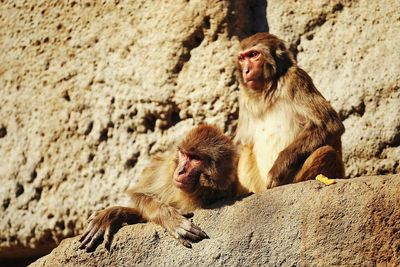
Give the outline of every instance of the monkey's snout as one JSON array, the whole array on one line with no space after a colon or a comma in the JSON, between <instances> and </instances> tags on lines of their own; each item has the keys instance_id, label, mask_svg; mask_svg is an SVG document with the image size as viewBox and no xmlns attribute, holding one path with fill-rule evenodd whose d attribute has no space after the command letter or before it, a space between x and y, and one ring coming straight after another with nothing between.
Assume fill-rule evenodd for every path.
<instances>
[{"instance_id":1,"label":"monkey's snout","mask_svg":"<svg viewBox=\"0 0 400 267\"><path fill-rule=\"evenodd\" d=\"M181 167L180 165L177 171L178 175L182 175L186 173L187 169L186 166L186 162L184 165L183 163Z\"/></svg>"}]
</instances>

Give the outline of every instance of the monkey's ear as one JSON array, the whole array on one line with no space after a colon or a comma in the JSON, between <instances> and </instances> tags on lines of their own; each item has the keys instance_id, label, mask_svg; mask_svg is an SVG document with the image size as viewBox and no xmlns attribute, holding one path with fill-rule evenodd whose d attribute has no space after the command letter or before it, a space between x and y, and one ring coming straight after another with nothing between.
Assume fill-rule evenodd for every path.
<instances>
[{"instance_id":1,"label":"monkey's ear","mask_svg":"<svg viewBox=\"0 0 400 267\"><path fill-rule=\"evenodd\" d=\"M284 75L289 68L294 64L294 61L292 56L290 52L285 46L284 44L279 44L275 52L278 70L277 71L278 76Z\"/></svg>"},{"instance_id":2,"label":"monkey's ear","mask_svg":"<svg viewBox=\"0 0 400 267\"><path fill-rule=\"evenodd\" d=\"M280 59L280 61L284 61L289 59L289 54L287 53L289 53L287 49L283 43L282 43L277 46L279 47L277 47L275 52L278 59Z\"/></svg>"}]
</instances>

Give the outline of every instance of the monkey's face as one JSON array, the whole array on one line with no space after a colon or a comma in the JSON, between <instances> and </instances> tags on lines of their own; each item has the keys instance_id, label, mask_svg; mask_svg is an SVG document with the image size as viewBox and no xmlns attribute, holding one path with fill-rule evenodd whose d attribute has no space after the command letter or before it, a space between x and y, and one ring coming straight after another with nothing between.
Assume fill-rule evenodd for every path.
<instances>
[{"instance_id":1,"label":"monkey's face","mask_svg":"<svg viewBox=\"0 0 400 267\"><path fill-rule=\"evenodd\" d=\"M284 42L274 35L264 32L260 32L241 41L242 52L239 53L238 58L238 69L240 72L243 83L246 89L261 91L265 91L267 83L276 82L285 74L288 69L296 63L292 55L285 45Z\"/></svg>"},{"instance_id":2,"label":"monkey's face","mask_svg":"<svg viewBox=\"0 0 400 267\"><path fill-rule=\"evenodd\" d=\"M201 172L203 161L199 156L194 154L190 154L180 150L178 150L178 163L174 173L174 177L173 177L175 185L180 189L188 193L193 193L196 189L198 185L199 179Z\"/></svg>"},{"instance_id":3,"label":"monkey's face","mask_svg":"<svg viewBox=\"0 0 400 267\"><path fill-rule=\"evenodd\" d=\"M265 81L264 76L264 60L261 52L255 47L250 48L245 50L239 53L238 58L238 62L240 67L241 73L242 78L245 86L254 90L259 90L263 89Z\"/></svg>"}]
</instances>

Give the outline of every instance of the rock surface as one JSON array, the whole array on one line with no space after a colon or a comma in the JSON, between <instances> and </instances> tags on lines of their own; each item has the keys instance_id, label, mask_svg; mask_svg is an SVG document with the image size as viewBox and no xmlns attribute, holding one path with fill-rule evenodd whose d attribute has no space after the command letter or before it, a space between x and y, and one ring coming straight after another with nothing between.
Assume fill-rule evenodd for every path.
<instances>
[{"instance_id":1,"label":"rock surface","mask_svg":"<svg viewBox=\"0 0 400 267\"><path fill-rule=\"evenodd\" d=\"M156 4L151 1L133 1L1 1L0 6L0 214L0 259L35 256L47 253L63 239L81 233L87 217L94 211L113 204L124 204L123 191L136 182L143 166L151 155L164 151L192 126L204 121L218 125L230 134L234 134L238 111L237 98L239 87L235 74L235 60L239 39L256 31L267 30L266 17L270 31L287 40L296 53L300 65L310 73L317 86L340 113L347 128L344 138L344 153L348 176L400 173L399 54L399 2L395 0L385 1L316 0L310 2L270 0L265 14L266 1L229 1L171 0Z\"/></svg>"},{"instance_id":2,"label":"rock surface","mask_svg":"<svg viewBox=\"0 0 400 267\"><path fill-rule=\"evenodd\" d=\"M192 249L187 249L165 233L161 227L149 223L123 227L116 235L109 253L101 244L94 253L87 253L77 249L79 243L77 238L66 239L50 254L40 259L30 266L253 266L375 266L381 264L385 266L400 266L400 229L398 223L400 219L400 176L388 176L355 178L348 180L339 180L337 184L326 186L317 181L312 181L279 187L258 195L253 195L242 200L209 210L196 211L193 221L204 229L211 238L194 245Z\"/></svg>"}]
</instances>

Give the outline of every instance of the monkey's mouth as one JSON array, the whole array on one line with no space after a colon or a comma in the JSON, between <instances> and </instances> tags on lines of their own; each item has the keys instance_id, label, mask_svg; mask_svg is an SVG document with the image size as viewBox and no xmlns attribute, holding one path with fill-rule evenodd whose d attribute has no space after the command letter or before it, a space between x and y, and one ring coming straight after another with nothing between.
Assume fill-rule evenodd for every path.
<instances>
[{"instance_id":1,"label":"monkey's mouth","mask_svg":"<svg viewBox=\"0 0 400 267\"><path fill-rule=\"evenodd\" d=\"M258 78L256 77L250 77L246 79L244 79L244 80L247 87L248 88L255 90L258 90L263 87L264 82Z\"/></svg>"},{"instance_id":2,"label":"monkey's mouth","mask_svg":"<svg viewBox=\"0 0 400 267\"><path fill-rule=\"evenodd\" d=\"M196 188L198 183L198 179L192 178L184 177L179 179L180 178L174 179L174 181L175 185L180 189L186 192L190 193L194 192Z\"/></svg>"}]
</instances>

